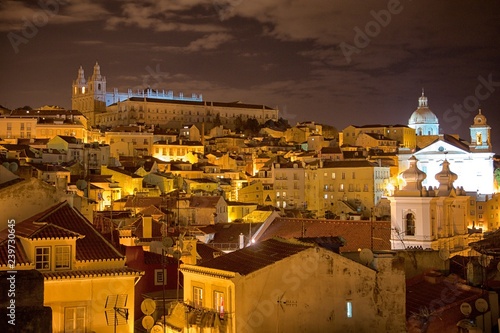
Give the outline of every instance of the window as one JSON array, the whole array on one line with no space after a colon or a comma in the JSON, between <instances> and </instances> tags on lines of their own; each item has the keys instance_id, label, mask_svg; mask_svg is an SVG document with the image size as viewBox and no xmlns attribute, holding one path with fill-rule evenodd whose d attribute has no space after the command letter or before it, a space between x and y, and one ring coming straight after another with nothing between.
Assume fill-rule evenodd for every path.
<instances>
[{"instance_id":1,"label":"window","mask_svg":"<svg viewBox=\"0 0 500 333\"><path fill-rule=\"evenodd\" d=\"M36 269L45 270L50 270L50 247L36 247L35 250L35 265Z\"/></svg>"},{"instance_id":2,"label":"window","mask_svg":"<svg viewBox=\"0 0 500 333\"><path fill-rule=\"evenodd\" d=\"M219 291L214 291L214 307L215 311L221 315L223 315L224 311L224 293Z\"/></svg>"},{"instance_id":3,"label":"window","mask_svg":"<svg viewBox=\"0 0 500 333\"><path fill-rule=\"evenodd\" d=\"M347 318L352 318L353 316L353 314L352 301L348 300L347 302L346 300L346 314Z\"/></svg>"},{"instance_id":4,"label":"window","mask_svg":"<svg viewBox=\"0 0 500 333\"><path fill-rule=\"evenodd\" d=\"M155 269L154 274L154 281L155 285L163 285L167 283L167 273L165 269Z\"/></svg>"},{"instance_id":5,"label":"window","mask_svg":"<svg viewBox=\"0 0 500 333\"><path fill-rule=\"evenodd\" d=\"M332 172L331 177L332 179L336 179L336 173Z\"/></svg>"},{"instance_id":6,"label":"window","mask_svg":"<svg viewBox=\"0 0 500 333\"><path fill-rule=\"evenodd\" d=\"M193 302L195 307L202 307L203 305L203 289L199 287L193 287Z\"/></svg>"},{"instance_id":7,"label":"window","mask_svg":"<svg viewBox=\"0 0 500 333\"><path fill-rule=\"evenodd\" d=\"M344 191L344 184L342 183L340 184L339 185L339 191Z\"/></svg>"},{"instance_id":8,"label":"window","mask_svg":"<svg viewBox=\"0 0 500 333\"><path fill-rule=\"evenodd\" d=\"M55 268L58 269L67 269L71 268L71 250L70 246L56 246L55 249Z\"/></svg>"},{"instance_id":9,"label":"window","mask_svg":"<svg viewBox=\"0 0 500 333\"><path fill-rule=\"evenodd\" d=\"M415 217L413 213L412 212L408 212L405 216L406 224L406 235L409 236L414 236L415 234Z\"/></svg>"},{"instance_id":10,"label":"window","mask_svg":"<svg viewBox=\"0 0 500 333\"><path fill-rule=\"evenodd\" d=\"M341 177L343 179L345 179L345 172L342 172Z\"/></svg>"},{"instance_id":11,"label":"window","mask_svg":"<svg viewBox=\"0 0 500 333\"><path fill-rule=\"evenodd\" d=\"M82 306L76 307L64 307L64 333L82 333L86 332L86 308Z\"/></svg>"}]
</instances>

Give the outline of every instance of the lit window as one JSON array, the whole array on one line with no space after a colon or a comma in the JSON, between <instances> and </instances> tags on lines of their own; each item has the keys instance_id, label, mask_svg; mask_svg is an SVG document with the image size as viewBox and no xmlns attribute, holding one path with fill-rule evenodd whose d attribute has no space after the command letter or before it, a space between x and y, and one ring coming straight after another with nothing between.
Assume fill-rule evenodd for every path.
<instances>
[{"instance_id":1,"label":"lit window","mask_svg":"<svg viewBox=\"0 0 500 333\"><path fill-rule=\"evenodd\" d=\"M214 307L215 311L221 315L223 315L224 311L224 293L219 291L214 291Z\"/></svg>"},{"instance_id":2,"label":"lit window","mask_svg":"<svg viewBox=\"0 0 500 333\"><path fill-rule=\"evenodd\" d=\"M55 249L55 268L58 269L67 269L71 268L71 250L70 246L56 246Z\"/></svg>"},{"instance_id":3,"label":"lit window","mask_svg":"<svg viewBox=\"0 0 500 333\"><path fill-rule=\"evenodd\" d=\"M352 302L350 301L346 301L346 312L347 318L352 318L353 316Z\"/></svg>"},{"instance_id":4,"label":"lit window","mask_svg":"<svg viewBox=\"0 0 500 333\"><path fill-rule=\"evenodd\" d=\"M203 289L198 287L193 287L193 302L195 307L202 307L203 305Z\"/></svg>"},{"instance_id":5,"label":"lit window","mask_svg":"<svg viewBox=\"0 0 500 333\"><path fill-rule=\"evenodd\" d=\"M86 332L86 308L81 306L77 307L64 307L64 333L73 333Z\"/></svg>"},{"instance_id":6,"label":"lit window","mask_svg":"<svg viewBox=\"0 0 500 333\"><path fill-rule=\"evenodd\" d=\"M35 250L36 253L35 258L36 269L45 270L49 270L50 268L50 247L37 247Z\"/></svg>"}]
</instances>

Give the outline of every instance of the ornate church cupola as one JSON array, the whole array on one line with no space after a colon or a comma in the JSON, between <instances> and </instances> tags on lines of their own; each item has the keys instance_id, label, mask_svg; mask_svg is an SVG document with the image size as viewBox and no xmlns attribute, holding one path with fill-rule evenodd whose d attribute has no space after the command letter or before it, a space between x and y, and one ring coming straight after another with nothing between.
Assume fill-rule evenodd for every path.
<instances>
[{"instance_id":1,"label":"ornate church cupola","mask_svg":"<svg viewBox=\"0 0 500 333\"><path fill-rule=\"evenodd\" d=\"M434 176L439 183L438 191L437 196L449 196L451 192L455 190L453 185L454 181L459 177L454 173L450 170L449 165L450 163L445 159L442 164L442 170Z\"/></svg>"},{"instance_id":2,"label":"ornate church cupola","mask_svg":"<svg viewBox=\"0 0 500 333\"><path fill-rule=\"evenodd\" d=\"M478 114L474 118L473 125L471 125L470 129L471 143L470 148L472 152L491 152L490 134L491 128L487 123L486 117L482 113L481 109L479 109Z\"/></svg>"},{"instance_id":3,"label":"ornate church cupola","mask_svg":"<svg viewBox=\"0 0 500 333\"><path fill-rule=\"evenodd\" d=\"M76 79L73 83L73 95L75 95L84 94L88 92L87 89L87 84L84 75L84 71L82 66L80 66L78 70L78 74Z\"/></svg>"},{"instance_id":4,"label":"ornate church cupola","mask_svg":"<svg viewBox=\"0 0 500 333\"><path fill-rule=\"evenodd\" d=\"M428 98L424 95L424 91L422 88L422 94L418 101L418 108L414 111L409 120L408 127L415 129L416 134L417 136L428 135L439 135L439 124L437 116L429 109L428 104Z\"/></svg>"},{"instance_id":5,"label":"ornate church cupola","mask_svg":"<svg viewBox=\"0 0 500 333\"><path fill-rule=\"evenodd\" d=\"M419 99L419 107L428 107L428 100L426 96L424 94L424 89L422 89L422 94L420 98Z\"/></svg>"},{"instance_id":6,"label":"ornate church cupola","mask_svg":"<svg viewBox=\"0 0 500 333\"><path fill-rule=\"evenodd\" d=\"M405 184L401 190L397 191L396 196L423 196L423 191L422 182L426 179L426 174L417 167L418 160L413 156L409 158L409 168L401 173L400 176L405 182Z\"/></svg>"}]
</instances>

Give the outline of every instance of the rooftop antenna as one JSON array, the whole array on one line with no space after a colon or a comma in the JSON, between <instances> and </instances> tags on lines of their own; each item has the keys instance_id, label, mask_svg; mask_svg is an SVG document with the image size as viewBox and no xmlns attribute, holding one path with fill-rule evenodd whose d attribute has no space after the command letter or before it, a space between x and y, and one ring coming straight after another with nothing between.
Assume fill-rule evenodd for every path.
<instances>
[{"instance_id":1,"label":"rooftop antenna","mask_svg":"<svg viewBox=\"0 0 500 333\"><path fill-rule=\"evenodd\" d=\"M126 294L119 294L115 295L109 295L106 300L105 307L105 312L107 325L109 326L114 325L114 333L116 333L116 327L119 325L123 325L127 324L129 314L128 309L126 306L128 295Z\"/></svg>"}]
</instances>

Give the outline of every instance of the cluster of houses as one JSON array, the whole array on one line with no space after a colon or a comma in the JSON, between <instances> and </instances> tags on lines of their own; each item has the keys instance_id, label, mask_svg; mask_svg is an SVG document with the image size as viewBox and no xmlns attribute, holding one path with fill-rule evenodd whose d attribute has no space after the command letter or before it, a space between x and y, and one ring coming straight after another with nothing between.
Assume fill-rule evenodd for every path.
<instances>
[{"instance_id":1,"label":"cluster of houses","mask_svg":"<svg viewBox=\"0 0 500 333\"><path fill-rule=\"evenodd\" d=\"M498 329L499 307L497 291L500 287L498 230L500 221L494 174L496 160L490 142L490 129L480 109L472 122L470 142L453 135L442 134L423 93L408 125L351 125L339 133L334 128L310 122L282 127L276 109L248 104L203 102L201 96L183 97L149 90L138 93L108 93L97 63L92 77L86 80L81 68L73 85L73 104L81 111L47 107L36 109L0 110L0 286L9 292L0 295L1 315L0 328L6 332L83 332L457 332L493 332ZM255 119L259 131L237 131L247 119Z\"/></svg>"}]
</instances>

